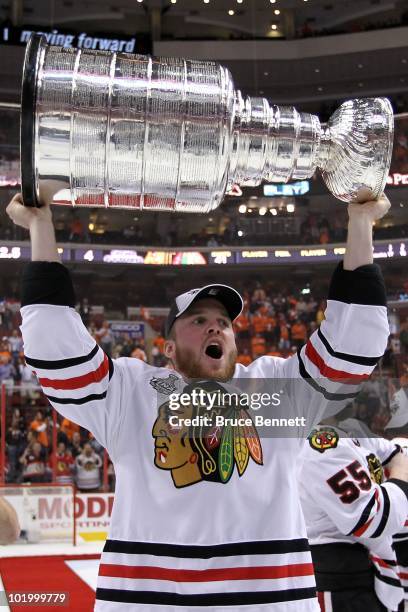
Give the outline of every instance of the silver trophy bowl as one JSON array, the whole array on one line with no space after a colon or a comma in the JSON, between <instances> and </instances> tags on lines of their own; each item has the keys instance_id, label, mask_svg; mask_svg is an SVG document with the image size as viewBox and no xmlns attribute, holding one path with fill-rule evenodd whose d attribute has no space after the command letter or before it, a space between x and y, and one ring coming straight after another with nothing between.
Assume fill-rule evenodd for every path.
<instances>
[{"instance_id":1,"label":"silver trophy bowl","mask_svg":"<svg viewBox=\"0 0 408 612\"><path fill-rule=\"evenodd\" d=\"M286 182L291 179L310 179L318 168L328 188L338 199L348 202L354 199L361 188L368 188L376 199L382 192L386 182L392 153L393 115L389 101L384 98L353 99L341 105L324 127L313 114L300 113L293 107L270 105L265 98L244 97L235 89L229 70L215 63L65 48L47 45L44 37L33 34L27 47L22 84L21 149L21 180L24 203L28 206L38 206L43 202L61 205L197 212L206 213L216 208L232 185L256 186L263 182Z\"/></svg>"}]
</instances>

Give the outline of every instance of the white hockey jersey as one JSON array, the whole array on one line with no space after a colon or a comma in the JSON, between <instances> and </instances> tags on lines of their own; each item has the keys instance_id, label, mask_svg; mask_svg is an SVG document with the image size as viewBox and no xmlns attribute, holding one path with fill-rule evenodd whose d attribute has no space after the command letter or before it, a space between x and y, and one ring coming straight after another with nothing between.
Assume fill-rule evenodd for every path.
<instances>
[{"instance_id":1,"label":"white hockey jersey","mask_svg":"<svg viewBox=\"0 0 408 612\"><path fill-rule=\"evenodd\" d=\"M319 426L311 432L308 444L304 446L302 466L299 474L301 499L310 545L347 543L352 544L358 542L367 548L373 565L375 589L378 597L387 608L396 610L403 595L395 553L392 547L392 536L400 530L408 517L408 484L393 480L384 481L383 468L397 452L401 452L400 448L383 438L350 438L345 431L335 427ZM324 574L326 568L320 568Z\"/></svg>"},{"instance_id":2,"label":"white hockey jersey","mask_svg":"<svg viewBox=\"0 0 408 612\"><path fill-rule=\"evenodd\" d=\"M399 577L404 590L405 599L408 600L408 516L404 526L405 527L393 536L393 548L396 554L399 571ZM391 441L399 445L408 456L408 437L397 437Z\"/></svg>"},{"instance_id":3,"label":"white hockey jersey","mask_svg":"<svg viewBox=\"0 0 408 612\"><path fill-rule=\"evenodd\" d=\"M191 432L169 425L169 396L186 386L179 373L150 366L136 359L122 358L112 362L90 336L73 307L75 300L67 270L58 263L34 262L27 267L23 281L22 331L26 361L33 368L48 400L63 415L91 431L108 452L115 466L116 490L109 534L101 559L95 609L102 612L126 609L164 612L178 610L273 610L277 612L318 612L312 563L297 486L298 455L303 442L296 433L286 437L258 436L255 424L242 426L239 437L232 438L226 426L222 432L214 430L206 441L191 442ZM365 266L352 273L337 269L331 285L325 321L298 354L286 360L262 356L247 368L237 364L233 383L263 381L286 394L285 405L291 405L291 418L304 413L314 423L331 401L338 411L355 393L357 385L367 377L386 348L388 330L383 283L376 266Z\"/></svg>"}]
</instances>

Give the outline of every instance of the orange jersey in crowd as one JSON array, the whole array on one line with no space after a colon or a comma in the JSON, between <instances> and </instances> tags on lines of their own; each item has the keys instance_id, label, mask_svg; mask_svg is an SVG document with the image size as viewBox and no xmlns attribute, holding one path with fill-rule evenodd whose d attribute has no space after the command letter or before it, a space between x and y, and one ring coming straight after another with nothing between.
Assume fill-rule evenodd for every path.
<instances>
[{"instance_id":1,"label":"orange jersey in crowd","mask_svg":"<svg viewBox=\"0 0 408 612\"><path fill-rule=\"evenodd\" d=\"M279 351L271 351L266 354L269 356L282 357L282 353Z\"/></svg>"},{"instance_id":2,"label":"orange jersey in crowd","mask_svg":"<svg viewBox=\"0 0 408 612\"><path fill-rule=\"evenodd\" d=\"M41 421L33 420L30 424L30 429L37 432L38 434L38 441L42 446L47 447L48 447L48 440L47 429L45 421Z\"/></svg>"},{"instance_id":3,"label":"orange jersey in crowd","mask_svg":"<svg viewBox=\"0 0 408 612\"><path fill-rule=\"evenodd\" d=\"M252 359L250 355L248 354L239 354L237 358L237 363L239 363L245 366L248 366L252 361Z\"/></svg>"},{"instance_id":4,"label":"orange jersey in crowd","mask_svg":"<svg viewBox=\"0 0 408 612\"><path fill-rule=\"evenodd\" d=\"M254 331L254 333L262 333L266 330L267 324L267 318L264 316L258 313L252 319L252 324Z\"/></svg>"},{"instance_id":5,"label":"orange jersey in crowd","mask_svg":"<svg viewBox=\"0 0 408 612\"><path fill-rule=\"evenodd\" d=\"M250 323L249 320L248 316L243 312L234 322L234 327L236 332L247 331L249 328Z\"/></svg>"},{"instance_id":6,"label":"orange jersey in crowd","mask_svg":"<svg viewBox=\"0 0 408 612\"><path fill-rule=\"evenodd\" d=\"M257 337L255 336L251 339L251 343L252 353L254 357L262 355L266 354L265 353L266 343L265 338L261 337Z\"/></svg>"},{"instance_id":7,"label":"orange jersey in crowd","mask_svg":"<svg viewBox=\"0 0 408 612\"><path fill-rule=\"evenodd\" d=\"M266 325L266 329L269 324L272 328L276 326L276 318L272 316L267 316L266 318L265 316Z\"/></svg>"},{"instance_id":8,"label":"orange jersey in crowd","mask_svg":"<svg viewBox=\"0 0 408 612\"><path fill-rule=\"evenodd\" d=\"M66 418L64 418L61 424L60 428L61 432L65 433L67 437L70 441L72 441L74 432L78 432L80 431L80 427Z\"/></svg>"},{"instance_id":9,"label":"orange jersey in crowd","mask_svg":"<svg viewBox=\"0 0 408 612\"><path fill-rule=\"evenodd\" d=\"M5 350L4 351L0 351L0 362L7 363L11 360L11 354L9 351Z\"/></svg>"},{"instance_id":10,"label":"orange jersey in crowd","mask_svg":"<svg viewBox=\"0 0 408 612\"><path fill-rule=\"evenodd\" d=\"M307 337L307 330L306 326L302 323L294 323L291 328L292 338L293 340L297 340L306 341Z\"/></svg>"},{"instance_id":11,"label":"orange jersey in crowd","mask_svg":"<svg viewBox=\"0 0 408 612\"><path fill-rule=\"evenodd\" d=\"M164 351L164 347L165 341L164 337L160 336L159 336L155 338L153 343L159 350L162 354Z\"/></svg>"},{"instance_id":12,"label":"orange jersey in crowd","mask_svg":"<svg viewBox=\"0 0 408 612\"><path fill-rule=\"evenodd\" d=\"M281 324L280 327L280 338L283 340L288 340L289 338L289 332L288 328L286 324Z\"/></svg>"},{"instance_id":13,"label":"orange jersey in crowd","mask_svg":"<svg viewBox=\"0 0 408 612\"><path fill-rule=\"evenodd\" d=\"M261 314L263 316L267 316L268 312L268 308L269 309L267 305L264 304L257 309L257 313Z\"/></svg>"}]
</instances>

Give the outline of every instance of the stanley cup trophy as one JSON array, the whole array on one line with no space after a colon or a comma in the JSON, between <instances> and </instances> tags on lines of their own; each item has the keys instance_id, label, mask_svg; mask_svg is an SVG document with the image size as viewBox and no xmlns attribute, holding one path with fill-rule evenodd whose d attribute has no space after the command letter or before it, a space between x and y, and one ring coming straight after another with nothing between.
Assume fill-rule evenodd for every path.
<instances>
[{"instance_id":1,"label":"stanley cup trophy","mask_svg":"<svg viewBox=\"0 0 408 612\"><path fill-rule=\"evenodd\" d=\"M236 90L229 71L216 63L164 58L47 46L43 36L33 35L27 47L23 79L21 137L21 172L23 200L26 206L39 206L42 201L62 205L181 211L206 213L216 208L232 185L256 186L263 182L286 182L291 179L310 179L318 167L328 188L337 198L346 202L353 200L360 188L367 187L376 199L384 189L392 153L393 117L390 102L384 98L353 99L342 104L332 116L326 126L322 126L317 116L299 112L293 107L270 105L265 98L243 98L240 91Z\"/></svg>"}]
</instances>

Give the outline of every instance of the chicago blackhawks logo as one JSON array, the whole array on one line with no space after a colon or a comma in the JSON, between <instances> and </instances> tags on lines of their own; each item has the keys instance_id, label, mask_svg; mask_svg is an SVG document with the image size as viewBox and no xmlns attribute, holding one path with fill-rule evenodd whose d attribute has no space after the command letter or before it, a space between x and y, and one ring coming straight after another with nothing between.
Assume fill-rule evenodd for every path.
<instances>
[{"instance_id":1,"label":"chicago blackhawks logo","mask_svg":"<svg viewBox=\"0 0 408 612\"><path fill-rule=\"evenodd\" d=\"M155 441L155 452L154 463L157 468L170 471L174 485L178 488L189 486L204 480L226 484L231 479L235 465L240 477L244 474L251 459L258 465L263 465L263 455L261 443L257 431L247 410L237 405L227 405L222 401L212 405L209 411L207 405L192 403L172 409L171 402L167 401L159 407L158 416L153 426L152 435ZM216 383L202 383L198 385L190 385L183 390L189 394L195 389L205 389L206 393L220 390L225 393L224 389ZM217 424L217 417L221 417L226 424Z\"/></svg>"},{"instance_id":2,"label":"chicago blackhawks logo","mask_svg":"<svg viewBox=\"0 0 408 612\"><path fill-rule=\"evenodd\" d=\"M381 462L377 456L372 453L366 456L368 467L370 472L371 480L375 483L380 485L383 481L383 468Z\"/></svg>"},{"instance_id":3,"label":"chicago blackhawks logo","mask_svg":"<svg viewBox=\"0 0 408 612\"><path fill-rule=\"evenodd\" d=\"M332 448L336 448L338 443L339 437L337 432L335 429L328 427L323 427L325 428L313 429L308 437L309 443L311 447L321 453L325 452L327 450Z\"/></svg>"}]
</instances>

